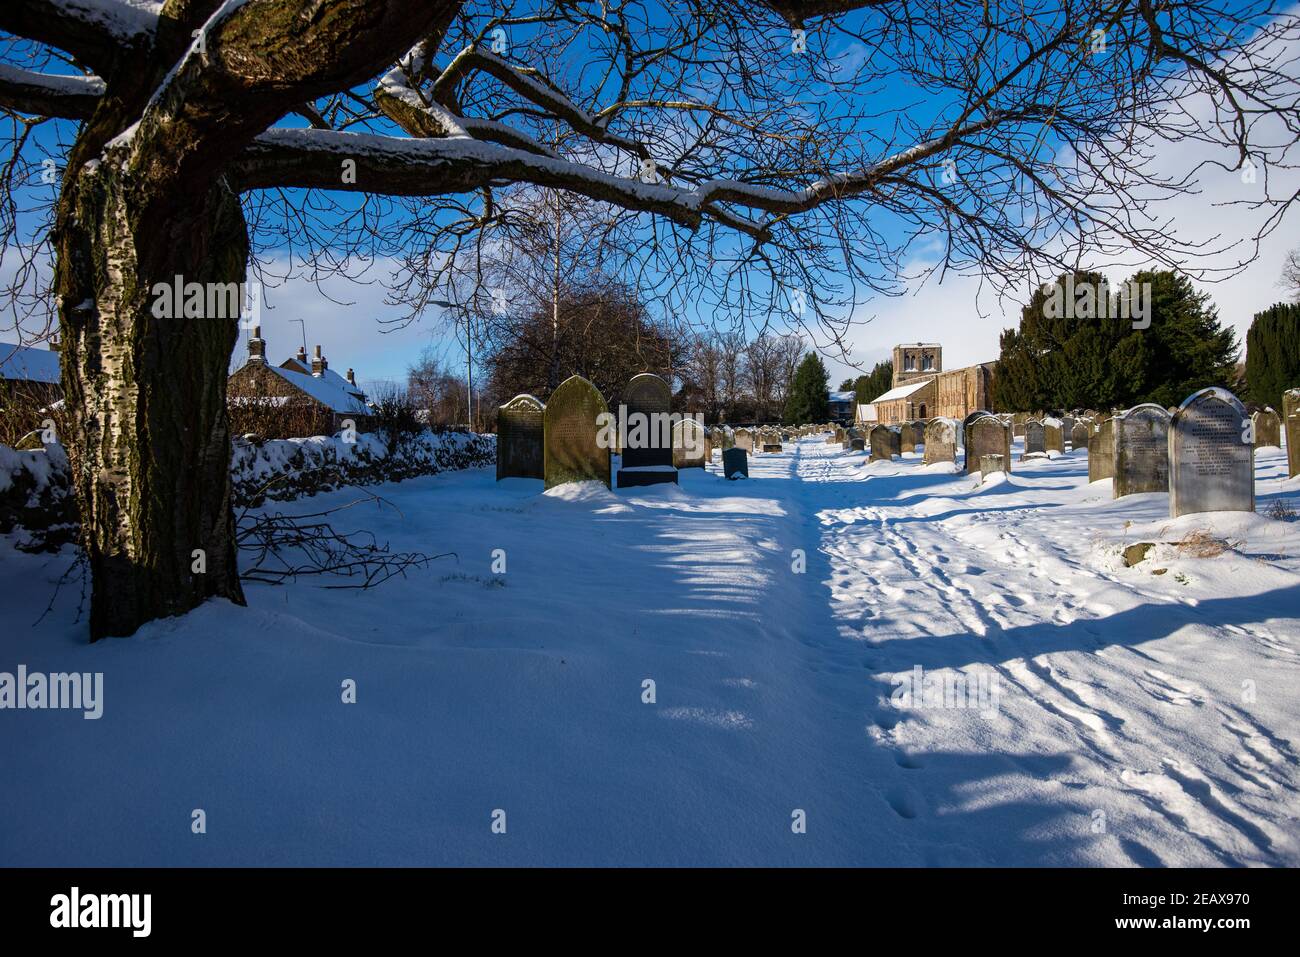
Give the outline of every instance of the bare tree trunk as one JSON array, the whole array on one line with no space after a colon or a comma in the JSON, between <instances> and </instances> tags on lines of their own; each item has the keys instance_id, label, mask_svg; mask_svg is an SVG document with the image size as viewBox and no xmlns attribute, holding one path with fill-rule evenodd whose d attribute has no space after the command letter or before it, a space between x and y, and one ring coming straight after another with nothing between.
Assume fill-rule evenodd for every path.
<instances>
[{"instance_id":1,"label":"bare tree trunk","mask_svg":"<svg viewBox=\"0 0 1300 957\"><path fill-rule=\"evenodd\" d=\"M230 500L230 441L225 402L228 361L238 333L238 317L158 318L154 311L156 283L243 283L248 253L247 233L238 197L219 185L201 197L149 195L147 187L124 182L117 163L86 163L65 180L56 230L56 280L64 355L63 380L71 426L74 479L81 511L82 533L94 583L90 619L91 639L130 634L150 619L182 614L213 595L244 603L237 568Z\"/></svg>"}]
</instances>

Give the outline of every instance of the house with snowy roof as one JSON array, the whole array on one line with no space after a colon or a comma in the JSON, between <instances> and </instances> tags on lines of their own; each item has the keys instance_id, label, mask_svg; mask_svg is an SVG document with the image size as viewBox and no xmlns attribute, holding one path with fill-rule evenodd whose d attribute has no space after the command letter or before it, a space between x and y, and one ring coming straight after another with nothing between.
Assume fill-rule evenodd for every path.
<instances>
[{"instance_id":1,"label":"house with snowy roof","mask_svg":"<svg viewBox=\"0 0 1300 957\"><path fill-rule=\"evenodd\" d=\"M314 355L309 359L304 348L278 365L271 364L266 357L266 343L259 327L254 327L248 343L248 353L244 362L229 378L227 393L233 417L240 422L247 422L252 418L272 426L291 420L311 429L306 434L332 433L347 427L349 421L360 431L366 431L371 423L372 410L363 391L357 386L354 371L350 368L344 376L331 369L320 345L316 345ZM264 431L281 431L271 427Z\"/></svg>"},{"instance_id":2,"label":"house with snowy roof","mask_svg":"<svg viewBox=\"0 0 1300 957\"><path fill-rule=\"evenodd\" d=\"M54 401L61 397L61 375L59 345L52 340L47 348L32 347L0 342L0 382L7 391L14 390L47 402Z\"/></svg>"}]
</instances>

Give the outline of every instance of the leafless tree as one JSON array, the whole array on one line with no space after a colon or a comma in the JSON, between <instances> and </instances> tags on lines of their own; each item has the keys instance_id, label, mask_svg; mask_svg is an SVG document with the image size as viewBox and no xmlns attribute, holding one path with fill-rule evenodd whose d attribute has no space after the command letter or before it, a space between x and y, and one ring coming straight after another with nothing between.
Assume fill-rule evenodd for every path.
<instances>
[{"instance_id":1,"label":"leafless tree","mask_svg":"<svg viewBox=\"0 0 1300 957\"><path fill-rule=\"evenodd\" d=\"M941 249L941 269L971 270L1020 289L1087 254L1132 249L1174 266L1209 246L1182 238L1159 213L1159 201L1196 188L1196 175L1161 175L1152 144L1175 141L1231 150L1218 166L1263 168L1261 187L1243 200L1265 208L1269 230L1296 196L1270 194L1268 172L1286 164L1299 127L1293 52L1297 18L1270 0L834 0L649 4L636 0L512 0L485 6L449 0L5 0L0 6L0 97L9 149L0 162L0 228L11 315L58 316L76 481L92 581L91 636L128 633L154 617L182 613L213 594L242 602L230 505L225 380L237 322L202 308L170 318L155 313L161 283L227 284L288 261L309 276L362 275L379 259L454 259L512 224L544 235L528 203L589 201L607 274L660 295L662 316L708 316L758 329L782 322L823 346L837 342L864 297L900 291L901 265L918 242ZM414 310L439 294L409 270L397 288ZM207 573L192 572L194 549L206 552Z\"/></svg>"},{"instance_id":2,"label":"leafless tree","mask_svg":"<svg viewBox=\"0 0 1300 957\"><path fill-rule=\"evenodd\" d=\"M1279 283L1294 302L1300 302L1300 248L1289 251L1284 262L1281 278Z\"/></svg>"}]
</instances>

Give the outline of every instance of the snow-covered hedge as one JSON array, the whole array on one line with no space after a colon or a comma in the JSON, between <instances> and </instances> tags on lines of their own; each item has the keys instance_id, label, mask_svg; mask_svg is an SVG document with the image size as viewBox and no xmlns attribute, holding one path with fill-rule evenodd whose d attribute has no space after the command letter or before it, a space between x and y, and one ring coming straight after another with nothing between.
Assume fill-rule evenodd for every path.
<instances>
[{"instance_id":1,"label":"snow-covered hedge","mask_svg":"<svg viewBox=\"0 0 1300 957\"><path fill-rule=\"evenodd\" d=\"M401 438L392 449L383 433L360 433L351 444L336 436L251 442L241 439L235 440L232 461L233 499L236 507L256 506L268 499L280 501L313 495L347 485L362 485L404 480L413 477L495 464L496 436L450 432L436 433L428 430Z\"/></svg>"},{"instance_id":2,"label":"snow-covered hedge","mask_svg":"<svg viewBox=\"0 0 1300 957\"><path fill-rule=\"evenodd\" d=\"M68 460L62 447L56 444L38 450L17 450L0 444L0 533L7 533L19 526L36 533L33 542L29 543L32 548L57 547L75 536L77 517L69 480Z\"/></svg>"},{"instance_id":3,"label":"snow-covered hedge","mask_svg":"<svg viewBox=\"0 0 1300 957\"><path fill-rule=\"evenodd\" d=\"M426 430L400 439L391 450L386 436L376 433L360 433L352 444L335 435L300 439L253 441L235 439L231 467L234 506L239 508L313 495L347 485L377 484L441 472L495 464L496 436ZM33 547L56 547L74 535L78 518L70 486L68 460L62 447L56 444L28 452L0 445L0 534L19 526L38 534Z\"/></svg>"}]
</instances>

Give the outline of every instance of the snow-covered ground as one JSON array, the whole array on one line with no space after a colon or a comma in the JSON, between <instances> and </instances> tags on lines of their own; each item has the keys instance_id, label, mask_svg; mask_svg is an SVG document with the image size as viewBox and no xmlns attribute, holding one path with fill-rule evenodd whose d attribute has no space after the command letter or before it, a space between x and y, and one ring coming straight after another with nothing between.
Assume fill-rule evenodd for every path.
<instances>
[{"instance_id":1,"label":"snow-covered ground","mask_svg":"<svg viewBox=\"0 0 1300 957\"><path fill-rule=\"evenodd\" d=\"M85 645L76 587L63 589L51 614L33 628L72 554L28 556L0 537L1 670L104 672L103 717L91 721L72 711L0 711L0 864L632 864L1133 865L1300 864L1300 523L1264 517L1275 498L1300 499L1277 450L1258 455L1259 515L1193 516L1170 522L1163 494L1111 501L1109 482L1088 485L1084 451L1019 464L1008 480L986 484L912 456L879 465L810 437L780 454L752 456L750 481L725 482L717 468L682 472L680 485L616 491L573 485L542 494L540 481L494 481L491 469L446 474L375 488L392 506L360 505L338 516L341 529L369 528L398 549L458 554L371 592L250 585L248 609L214 602L183 619L152 624L134 638ZM926 678L961 675L987 695L969 707L901 696L918 667ZM1133 569L1118 560L1124 543L1183 540L1201 528L1232 542L1212 558L1166 544ZM276 509L312 512L359 497L347 489ZM205 811L206 834L191 833L193 810ZM357 703L341 702L344 680L356 681ZM505 573L493 572L494 549L505 550ZM492 830L496 810L505 811L506 834Z\"/></svg>"}]
</instances>

